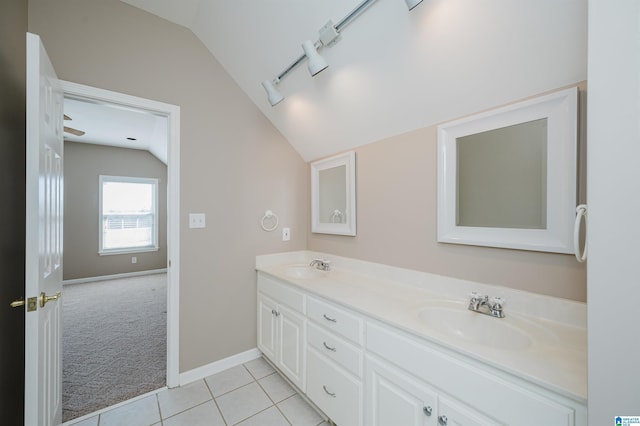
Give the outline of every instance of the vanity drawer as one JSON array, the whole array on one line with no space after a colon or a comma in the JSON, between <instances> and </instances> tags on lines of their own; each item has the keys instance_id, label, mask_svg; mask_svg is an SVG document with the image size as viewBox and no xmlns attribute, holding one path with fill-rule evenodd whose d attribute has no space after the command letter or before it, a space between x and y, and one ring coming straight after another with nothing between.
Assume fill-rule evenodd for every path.
<instances>
[{"instance_id":1,"label":"vanity drawer","mask_svg":"<svg viewBox=\"0 0 640 426\"><path fill-rule=\"evenodd\" d=\"M346 310L313 297L308 297L307 304L307 314L308 318L325 327L361 345L363 344L363 323L362 319L352 314Z\"/></svg>"},{"instance_id":2,"label":"vanity drawer","mask_svg":"<svg viewBox=\"0 0 640 426\"><path fill-rule=\"evenodd\" d=\"M357 426L362 425L362 387L361 383L342 370L312 348L309 348L307 356L307 396L335 423L339 425Z\"/></svg>"},{"instance_id":3,"label":"vanity drawer","mask_svg":"<svg viewBox=\"0 0 640 426\"><path fill-rule=\"evenodd\" d=\"M283 304L288 306L297 312L304 313L305 297L303 293L297 291L285 284L279 282L260 273L258 273L257 287L258 291L263 293Z\"/></svg>"},{"instance_id":4,"label":"vanity drawer","mask_svg":"<svg viewBox=\"0 0 640 426\"><path fill-rule=\"evenodd\" d=\"M307 325L307 340L308 344L327 357L331 359L352 373L360 378L362 377L363 355L362 350L343 339L310 322Z\"/></svg>"}]
</instances>

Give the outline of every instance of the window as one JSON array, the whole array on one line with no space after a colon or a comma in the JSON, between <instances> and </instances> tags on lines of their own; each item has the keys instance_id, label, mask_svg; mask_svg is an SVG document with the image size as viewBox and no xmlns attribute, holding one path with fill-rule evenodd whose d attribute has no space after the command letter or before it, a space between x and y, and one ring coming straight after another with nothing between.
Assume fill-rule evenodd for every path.
<instances>
[{"instance_id":1,"label":"window","mask_svg":"<svg viewBox=\"0 0 640 426\"><path fill-rule=\"evenodd\" d=\"M129 252L153 251L158 249L158 208L157 203L158 179L126 177L105 176L101 175L99 179L100 183L99 206L99 222L101 226L99 237L99 254L112 254Z\"/></svg>"}]
</instances>

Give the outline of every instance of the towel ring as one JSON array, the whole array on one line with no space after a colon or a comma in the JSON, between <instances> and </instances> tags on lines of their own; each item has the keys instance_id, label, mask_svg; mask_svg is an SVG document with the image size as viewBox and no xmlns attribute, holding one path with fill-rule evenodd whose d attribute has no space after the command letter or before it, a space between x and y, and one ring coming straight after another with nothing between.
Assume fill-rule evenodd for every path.
<instances>
[{"instance_id":1,"label":"towel ring","mask_svg":"<svg viewBox=\"0 0 640 426\"><path fill-rule=\"evenodd\" d=\"M261 225L262 229L268 232L274 231L278 226L278 216L274 214L271 210L266 210L264 215L261 220ZM269 221L273 222L272 226L268 226Z\"/></svg>"},{"instance_id":2,"label":"towel ring","mask_svg":"<svg viewBox=\"0 0 640 426\"><path fill-rule=\"evenodd\" d=\"M574 251L576 258L578 262L582 263L586 260L587 256L587 240L585 237L584 248L582 254L580 251L579 242L580 228L583 216L584 217L585 229L587 224L587 204L582 204L577 206L576 211L577 215L576 216L574 227Z\"/></svg>"},{"instance_id":3,"label":"towel ring","mask_svg":"<svg viewBox=\"0 0 640 426\"><path fill-rule=\"evenodd\" d=\"M343 223L343 214L339 209L335 209L331 215L330 217L331 221L331 223Z\"/></svg>"}]
</instances>

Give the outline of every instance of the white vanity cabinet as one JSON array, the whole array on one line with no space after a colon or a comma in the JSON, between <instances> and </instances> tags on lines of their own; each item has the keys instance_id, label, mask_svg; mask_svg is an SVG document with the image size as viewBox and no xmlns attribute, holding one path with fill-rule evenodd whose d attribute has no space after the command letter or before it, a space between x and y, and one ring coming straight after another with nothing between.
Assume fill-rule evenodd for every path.
<instances>
[{"instance_id":1,"label":"white vanity cabinet","mask_svg":"<svg viewBox=\"0 0 640 426\"><path fill-rule=\"evenodd\" d=\"M559 388L548 387L524 374L503 368L487 359L477 357L378 318L375 312L351 309L348 304L337 303L343 298L322 297L327 288L322 281L297 285L262 272L258 272L258 347L272 363L338 426L385 426L392 425L415 426L582 426L587 424L586 402Z\"/></svg>"},{"instance_id":2,"label":"white vanity cabinet","mask_svg":"<svg viewBox=\"0 0 640 426\"><path fill-rule=\"evenodd\" d=\"M362 425L362 406L363 392L362 385L363 363L363 321L361 317L345 309L312 296L307 297L307 352L308 356L307 371L307 396L333 421L339 425L358 426Z\"/></svg>"},{"instance_id":3,"label":"white vanity cabinet","mask_svg":"<svg viewBox=\"0 0 640 426\"><path fill-rule=\"evenodd\" d=\"M286 375L291 382L304 392L306 388L306 372L305 368L306 360L305 346L306 342L306 334L304 310L305 302L305 295L287 285L263 276L258 275L258 295L257 299L258 307L258 347L268 359Z\"/></svg>"},{"instance_id":4,"label":"white vanity cabinet","mask_svg":"<svg viewBox=\"0 0 640 426\"><path fill-rule=\"evenodd\" d=\"M365 362L365 380L366 384L364 405L365 411L365 424L373 426L383 426L395 424L409 426L437 426L437 394L422 382L401 371L390 364L367 354Z\"/></svg>"},{"instance_id":5,"label":"white vanity cabinet","mask_svg":"<svg viewBox=\"0 0 640 426\"><path fill-rule=\"evenodd\" d=\"M492 421L482 414L452 399L439 395L435 389L389 363L367 353L365 364L365 424L373 426L383 426L395 424L407 426L478 426L493 425L497 423Z\"/></svg>"},{"instance_id":6,"label":"white vanity cabinet","mask_svg":"<svg viewBox=\"0 0 640 426\"><path fill-rule=\"evenodd\" d=\"M432 406L433 412L437 414L438 426L466 425L571 426L586 426L586 407L578 402L480 362L441 347L385 324L374 321L366 321L366 337L367 366L372 353L416 380L437 393L437 409ZM367 399L365 406L370 409L376 397ZM367 387L370 395L372 385L376 381L368 380Z\"/></svg>"},{"instance_id":7,"label":"white vanity cabinet","mask_svg":"<svg viewBox=\"0 0 640 426\"><path fill-rule=\"evenodd\" d=\"M437 418L439 426L482 426L507 425L507 424L488 419L483 414L460 402L443 396L439 396L438 401L438 416Z\"/></svg>"}]
</instances>

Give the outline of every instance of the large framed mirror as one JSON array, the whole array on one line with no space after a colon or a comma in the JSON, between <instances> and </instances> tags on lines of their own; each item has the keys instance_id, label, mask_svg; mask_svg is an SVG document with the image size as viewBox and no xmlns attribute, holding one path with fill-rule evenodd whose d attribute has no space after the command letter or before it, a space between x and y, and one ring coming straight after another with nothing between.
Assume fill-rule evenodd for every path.
<instances>
[{"instance_id":1,"label":"large framed mirror","mask_svg":"<svg viewBox=\"0 0 640 426\"><path fill-rule=\"evenodd\" d=\"M438 126L438 242L564 253L573 253L573 228L576 203L577 181L577 88L574 87L451 122Z\"/></svg>"},{"instance_id":2,"label":"large framed mirror","mask_svg":"<svg viewBox=\"0 0 640 426\"><path fill-rule=\"evenodd\" d=\"M356 201L355 168L355 152L349 152L311 163L311 197L312 219L312 233L320 233L356 236Z\"/></svg>"}]
</instances>

